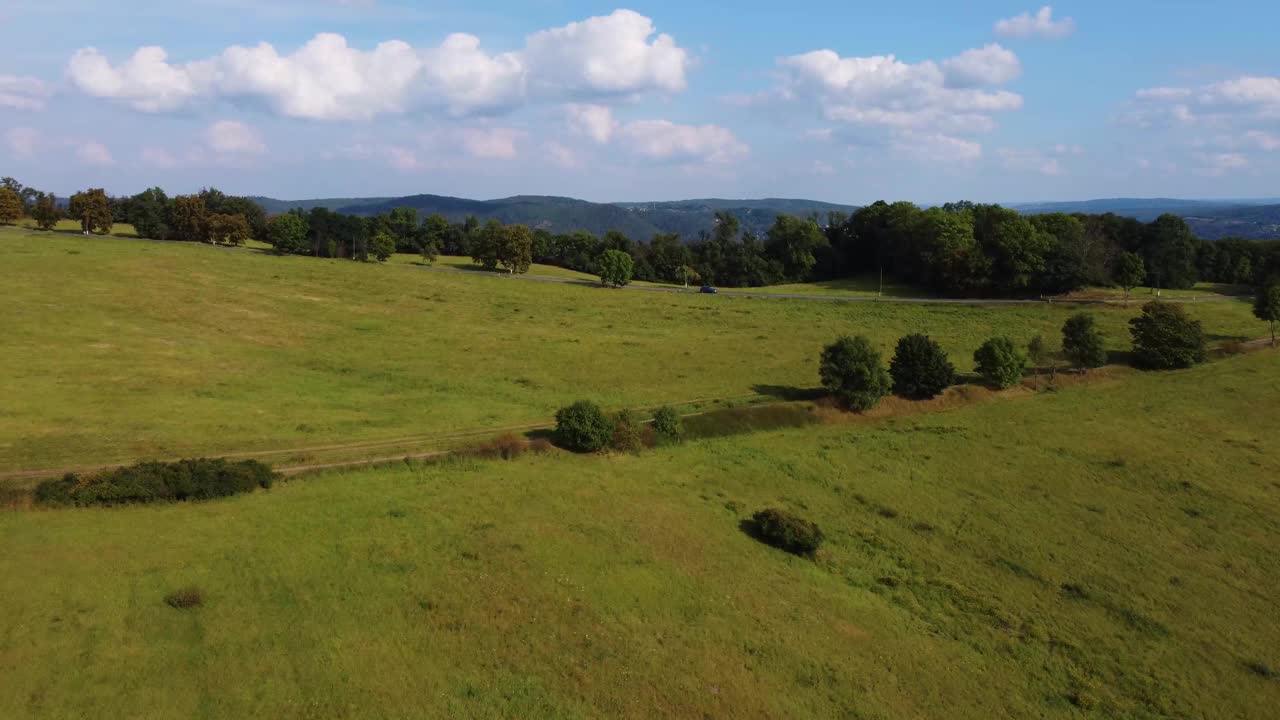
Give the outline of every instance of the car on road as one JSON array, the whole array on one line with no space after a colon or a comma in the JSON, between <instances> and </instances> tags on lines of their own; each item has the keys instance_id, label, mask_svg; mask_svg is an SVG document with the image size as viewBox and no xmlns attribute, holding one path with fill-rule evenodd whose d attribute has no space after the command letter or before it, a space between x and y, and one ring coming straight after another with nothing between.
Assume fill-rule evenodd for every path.
<instances>
[{"instance_id":1,"label":"car on road","mask_svg":"<svg viewBox=\"0 0 1280 720\"><path fill-rule=\"evenodd\" d=\"M699 291L700 293L705 294L718 294L718 290L714 287L710 286L702 286Z\"/></svg>"}]
</instances>

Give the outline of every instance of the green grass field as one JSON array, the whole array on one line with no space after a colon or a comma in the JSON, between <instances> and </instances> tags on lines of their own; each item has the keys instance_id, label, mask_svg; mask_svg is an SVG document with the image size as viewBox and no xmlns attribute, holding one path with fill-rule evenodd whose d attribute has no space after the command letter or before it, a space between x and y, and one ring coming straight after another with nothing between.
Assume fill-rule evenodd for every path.
<instances>
[{"instance_id":1,"label":"green grass field","mask_svg":"<svg viewBox=\"0 0 1280 720\"><path fill-rule=\"evenodd\" d=\"M1109 718L1275 718L1280 682L1262 676L1279 665L1280 411L1280 354L1268 350L1169 375L1121 371L1053 393L1015 393L948 412L870 423L827 425L693 443L634 456L545 456L322 474L228 501L163 507L0 513L0 703L6 718L128 717L273 718ZM767 506L787 507L821 524L829 539L816 561L794 558L754 542L738 526L752 511ZM204 591L204 607L183 611L164 605L165 594L191 584ZM436 278L392 278L385 268L360 268L374 287L436 282ZM197 289L212 293L213 261L187 258ZM301 279L273 285L282 294L298 292ZM128 266L101 257L97 263L122 274Z\"/></svg>"},{"instance_id":2,"label":"green grass field","mask_svg":"<svg viewBox=\"0 0 1280 720\"><path fill-rule=\"evenodd\" d=\"M924 331L939 339L961 369L971 368L973 349L993 334L1007 334L1022 343L1039 332L1055 339L1063 320L1078 309L1060 305L1000 307L851 304L637 292L524 281L485 274L427 272L411 266L364 264L186 244L0 230L0 265L6 269L6 336L0 360L9 370L0 379L0 472L399 438L546 421L560 407L582 397L616 408L777 393L816 385L819 349L841 333L866 334L889 353L899 335ZM1191 305L1215 341L1260 336L1267 330L1242 300ZM1127 319L1139 310L1136 306L1094 309L1114 351L1128 350Z\"/></svg>"}]
</instances>

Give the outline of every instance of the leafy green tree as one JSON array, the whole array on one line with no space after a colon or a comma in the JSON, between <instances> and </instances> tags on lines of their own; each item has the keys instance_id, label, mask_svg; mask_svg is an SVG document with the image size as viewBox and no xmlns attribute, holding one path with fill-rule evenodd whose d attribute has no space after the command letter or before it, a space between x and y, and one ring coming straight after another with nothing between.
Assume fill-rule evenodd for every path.
<instances>
[{"instance_id":1,"label":"leafy green tree","mask_svg":"<svg viewBox=\"0 0 1280 720\"><path fill-rule=\"evenodd\" d=\"M974 234L986 257L990 258L992 283L996 289L1006 292L1019 293L1031 288L1046 266L1046 260L1052 245L1052 237L1038 229L1031 221L1015 211L992 205L984 205L977 208L974 215Z\"/></svg>"},{"instance_id":2,"label":"leafy green tree","mask_svg":"<svg viewBox=\"0 0 1280 720\"><path fill-rule=\"evenodd\" d=\"M57 207L55 195L49 193L39 193L34 204L32 215L39 229L48 231L55 228L60 218L60 213Z\"/></svg>"},{"instance_id":3,"label":"leafy green tree","mask_svg":"<svg viewBox=\"0 0 1280 720\"><path fill-rule=\"evenodd\" d=\"M266 237L267 229L267 216L265 210L256 202L248 198L236 196L227 196L216 190L206 190L202 194L206 201L206 208L209 213L219 213L229 215L240 215L244 217L250 228L250 238L262 240Z\"/></svg>"},{"instance_id":4,"label":"leafy green tree","mask_svg":"<svg viewBox=\"0 0 1280 720\"><path fill-rule=\"evenodd\" d=\"M632 410L624 409L617 414L614 419L614 426L611 441L611 447L620 452L638 452L643 446L644 429L639 417Z\"/></svg>"},{"instance_id":5,"label":"leafy green tree","mask_svg":"<svg viewBox=\"0 0 1280 720\"><path fill-rule=\"evenodd\" d=\"M803 281L807 280L816 262L815 252L828 245L827 238L814 220L804 220L788 215L778 215L768 233L768 239L765 245L766 254L781 264L783 276L788 279Z\"/></svg>"},{"instance_id":6,"label":"leafy green tree","mask_svg":"<svg viewBox=\"0 0 1280 720\"><path fill-rule=\"evenodd\" d=\"M311 248L307 238L308 229L306 221L301 215L289 213L274 216L269 219L267 225L267 241L272 245L277 254L306 254L310 252Z\"/></svg>"},{"instance_id":7,"label":"leafy green tree","mask_svg":"<svg viewBox=\"0 0 1280 720\"><path fill-rule=\"evenodd\" d=\"M170 224L171 204L165 192L160 187L153 187L130 198L129 211L125 217L135 228L139 237L155 239L168 239L170 235Z\"/></svg>"},{"instance_id":8,"label":"leafy green tree","mask_svg":"<svg viewBox=\"0 0 1280 720\"><path fill-rule=\"evenodd\" d=\"M684 432L683 421L679 414L672 408L667 405L658 409L654 414L653 425L656 436L660 443L671 444L678 442L682 439Z\"/></svg>"},{"instance_id":9,"label":"leafy green tree","mask_svg":"<svg viewBox=\"0 0 1280 720\"><path fill-rule=\"evenodd\" d=\"M222 213L214 213L207 216L206 221L206 230L208 242L215 244L223 244L233 246L243 246L251 237L251 227L243 215L230 215Z\"/></svg>"},{"instance_id":10,"label":"leafy green tree","mask_svg":"<svg viewBox=\"0 0 1280 720\"><path fill-rule=\"evenodd\" d=\"M1021 381L1027 366L1027 357L1013 341L1006 337L996 337L987 341L975 352L974 357L977 372L992 385L1002 389L1013 387Z\"/></svg>"},{"instance_id":11,"label":"leafy green tree","mask_svg":"<svg viewBox=\"0 0 1280 720\"><path fill-rule=\"evenodd\" d=\"M419 243L418 250L426 264L433 264L440 253L445 247L448 241L451 228L446 218L439 214L432 214L425 219L422 227L419 232Z\"/></svg>"},{"instance_id":12,"label":"leafy green tree","mask_svg":"<svg viewBox=\"0 0 1280 720\"><path fill-rule=\"evenodd\" d=\"M864 412L875 407L890 390L891 380L879 353L867 338L842 336L822 351L819 370L822 384L846 407L855 411Z\"/></svg>"},{"instance_id":13,"label":"leafy green tree","mask_svg":"<svg viewBox=\"0 0 1280 720\"><path fill-rule=\"evenodd\" d=\"M1130 320L1131 332L1133 339L1135 364L1140 368L1154 370L1187 368L1207 360L1207 349L1202 324L1189 318L1183 308L1179 305L1157 301L1144 304L1142 314Z\"/></svg>"},{"instance_id":14,"label":"leafy green tree","mask_svg":"<svg viewBox=\"0 0 1280 720\"><path fill-rule=\"evenodd\" d=\"M577 452L596 452L606 447L611 441L615 427L598 405L587 401L580 401L574 404L561 409L556 414L556 427L554 432L557 443L562 447Z\"/></svg>"},{"instance_id":15,"label":"leafy green tree","mask_svg":"<svg viewBox=\"0 0 1280 720\"><path fill-rule=\"evenodd\" d=\"M1141 256L1132 252L1122 252L1117 259L1113 280L1124 290L1127 304L1132 290L1140 285L1146 277L1147 272L1145 264Z\"/></svg>"},{"instance_id":16,"label":"leafy green tree","mask_svg":"<svg viewBox=\"0 0 1280 720\"><path fill-rule=\"evenodd\" d=\"M975 240L972 217L967 211L948 212L938 208L932 208L919 215L918 231L910 234L920 256L920 263L928 270L931 282L940 287L958 292L971 292L987 286L990 274L990 263Z\"/></svg>"},{"instance_id":17,"label":"leafy green tree","mask_svg":"<svg viewBox=\"0 0 1280 720\"><path fill-rule=\"evenodd\" d=\"M1145 227L1143 240L1144 261L1151 281L1150 286L1178 289L1187 289L1193 287L1197 279L1196 259L1199 243L1183 218L1172 214L1164 214Z\"/></svg>"},{"instance_id":18,"label":"leafy green tree","mask_svg":"<svg viewBox=\"0 0 1280 720\"><path fill-rule=\"evenodd\" d=\"M511 225L502 229L499 239L498 254L498 261L510 274L527 273L532 262L532 233L526 225Z\"/></svg>"},{"instance_id":19,"label":"leafy green tree","mask_svg":"<svg viewBox=\"0 0 1280 720\"><path fill-rule=\"evenodd\" d=\"M1063 353L1076 369L1085 370L1102 367L1106 364L1108 357L1103 336L1098 329L1093 315L1086 313L1079 313L1069 318L1064 325L1062 331L1063 336L1062 343Z\"/></svg>"},{"instance_id":20,"label":"leafy green tree","mask_svg":"<svg viewBox=\"0 0 1280 720\"><path fill-rule=\"evenodd\" d=\"M1280 283L1274 283L1258 291L1256 296L1253 310L1256 317L1265 322L1269 323L1273 347L1277 342L1277 323L1280 323Z\"/></svg>"},{"instance_id":21,"label":"leafy green tree","mask_svg":"<svg viewBox=\"0 0 1280 720\"><path fill-rule=\"evenodd\" d=\"M79 221L84 234L94 233L104 235L111 231L113 224L113 217L111 213L109 201L104 190L99 188L87 190L72 196L70 200L70 213L73 218Z\"/></svg>"},{"instance_id":22,"label":"leafy green tree","mask_svg":"<svg viewBox=\"0 0 1280 720\"><path fill-rule=\"evenodd\" d=\"M487 270L493 271L497 269L501 258L501 250L504 239L504 229L498 221L490 219L482 228L475 230L470 243L473 262Z\"/></svg>"},{"instance_id":23,"label":"leafy green tree","mask_svg":"<svg viewBox=\"0 0 1280 720\"><path fill-rule=\"evenodd\" d=\"M630 283L633 271L633 261L631 256L619 250L610 249L603 252L598 261L601 284L622 287Z\"/></svg>"},{"instance_id":24,"label":"leafy green tree","mask_svg":"<svg viewBox=\"0 0 1280 720\"><path fill-rule=\"evenodd\" d=\"M390 258L397 250L397 245L396 241L392 236L385 232L377 232L369 242L369 250L379 262L384 262Z\"/></svg>"},{"instance_id":25,"label":"leafy green tree","mask_svg":"<svg viewBox=\"0 0 1280 720\"><path fill-rule=\"evenodd\" d=\"M683 283L686 290L691 282L700 282L702 279L696 269L688 265L681 265L677 271L677 279Z\"/></svg>"},{"instance_id":26,"label":"leafy green tree","mask_svg":"<svg viewBox=\"0 0 1280 720\"><path fill-rule=\"evenodd\" d=\"M24 208L22 199L18 192L6 187L0 187L0 224L13 224L23 217Z\"/></svg>"},{"instance_id":27,"label":"leafy green tree","mask_svg":"<svg viewBox=\"0 0 1280 720\"><path fill-rule=\"evenodd\" d=\"M174 198L171 212L173 232L178 239L189 242L206 242L208 237L208 212L204 198L199 195L179 196Z\"/></svg>"},{"instance_id":28,"label":"leafy green tree","mask_svg":"<svg viewBox=\"0 0 1280 720\"><path fill-rule=\"evenodd\" d=\"M1027 355L1037 379L1037 387L1039 387L1039 377L1042 369L1047 368L1049 372L1051 386L1056 380L1057 360L1054 354L1042 336L1036 335L1027 345Z\"/></svg>"},{"instance_id":29,"label":"leafy green tree","mask_svg":"<svg viewBox=\"0 0 1280 720\"><path fill-rule=\"evenodd\" d=\"M417 209L410 207L398 207L391 210L386 219L386 231L392 238L397 252L415 252L419 250L419 217Z\"/></svg>"},{"instance_id":30,"label":"leafy green tree","mask_svg":"<svg viewBox=\"0 0 1280 720\"><path fill-rule=\"evenodd\" d=\"M928 399L938 395L956 382L956 370L939 344L923 334L913 334L902 337L898 343L889 371L893 381L893 391L904 397L915 399Z\"/></svg>"}]
</instances>

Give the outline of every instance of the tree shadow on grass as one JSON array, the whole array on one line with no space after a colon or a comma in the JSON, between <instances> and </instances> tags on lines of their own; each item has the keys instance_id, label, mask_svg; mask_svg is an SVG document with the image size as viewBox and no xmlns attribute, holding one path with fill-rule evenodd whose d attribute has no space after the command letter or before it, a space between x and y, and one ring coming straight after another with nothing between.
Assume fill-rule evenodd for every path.
<instances>
[{"instance_id":1,"label":"tree shadow on grass","mask_svg":"<svg viewBox=\"0 0 1280 720\"><path fill-rule=\"evenodd\" d=\"M757 394L789 402L815 401L825 397L829 394L826 389L820 387L816 388L804 388L789 386L762 384L752 385L752 390Z\"/></svg>"}]
</instances>

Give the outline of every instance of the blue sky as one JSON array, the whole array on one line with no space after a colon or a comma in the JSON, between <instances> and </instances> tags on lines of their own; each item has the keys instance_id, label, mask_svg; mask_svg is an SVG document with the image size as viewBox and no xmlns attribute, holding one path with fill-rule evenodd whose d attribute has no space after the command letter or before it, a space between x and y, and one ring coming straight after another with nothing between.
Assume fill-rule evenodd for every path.
<instances>
[{"instance_id":1,"label":"blue sky","mask_svg":"<svg viewBox=\"0 0 1280 720\"><path fill-rule=\"evenodd\" d=\"M127 194L157 184L178 193L212 184L228 192L291 198L432 193L484 198L523 194L566 195L600 201L727 197L802 197L857 204L877 199L1023 201L1121 196L1264 197L1280 195L1280 54L1273 49L1280 5L1273 2L1063 2L1050 7L1020 2L644 2L609 4L549 0L417 2L406 0L7 0L0 8L0 39L8 59L0 68L0 173L64 194L92 185Z\"/></svg>"}]
</instances>

